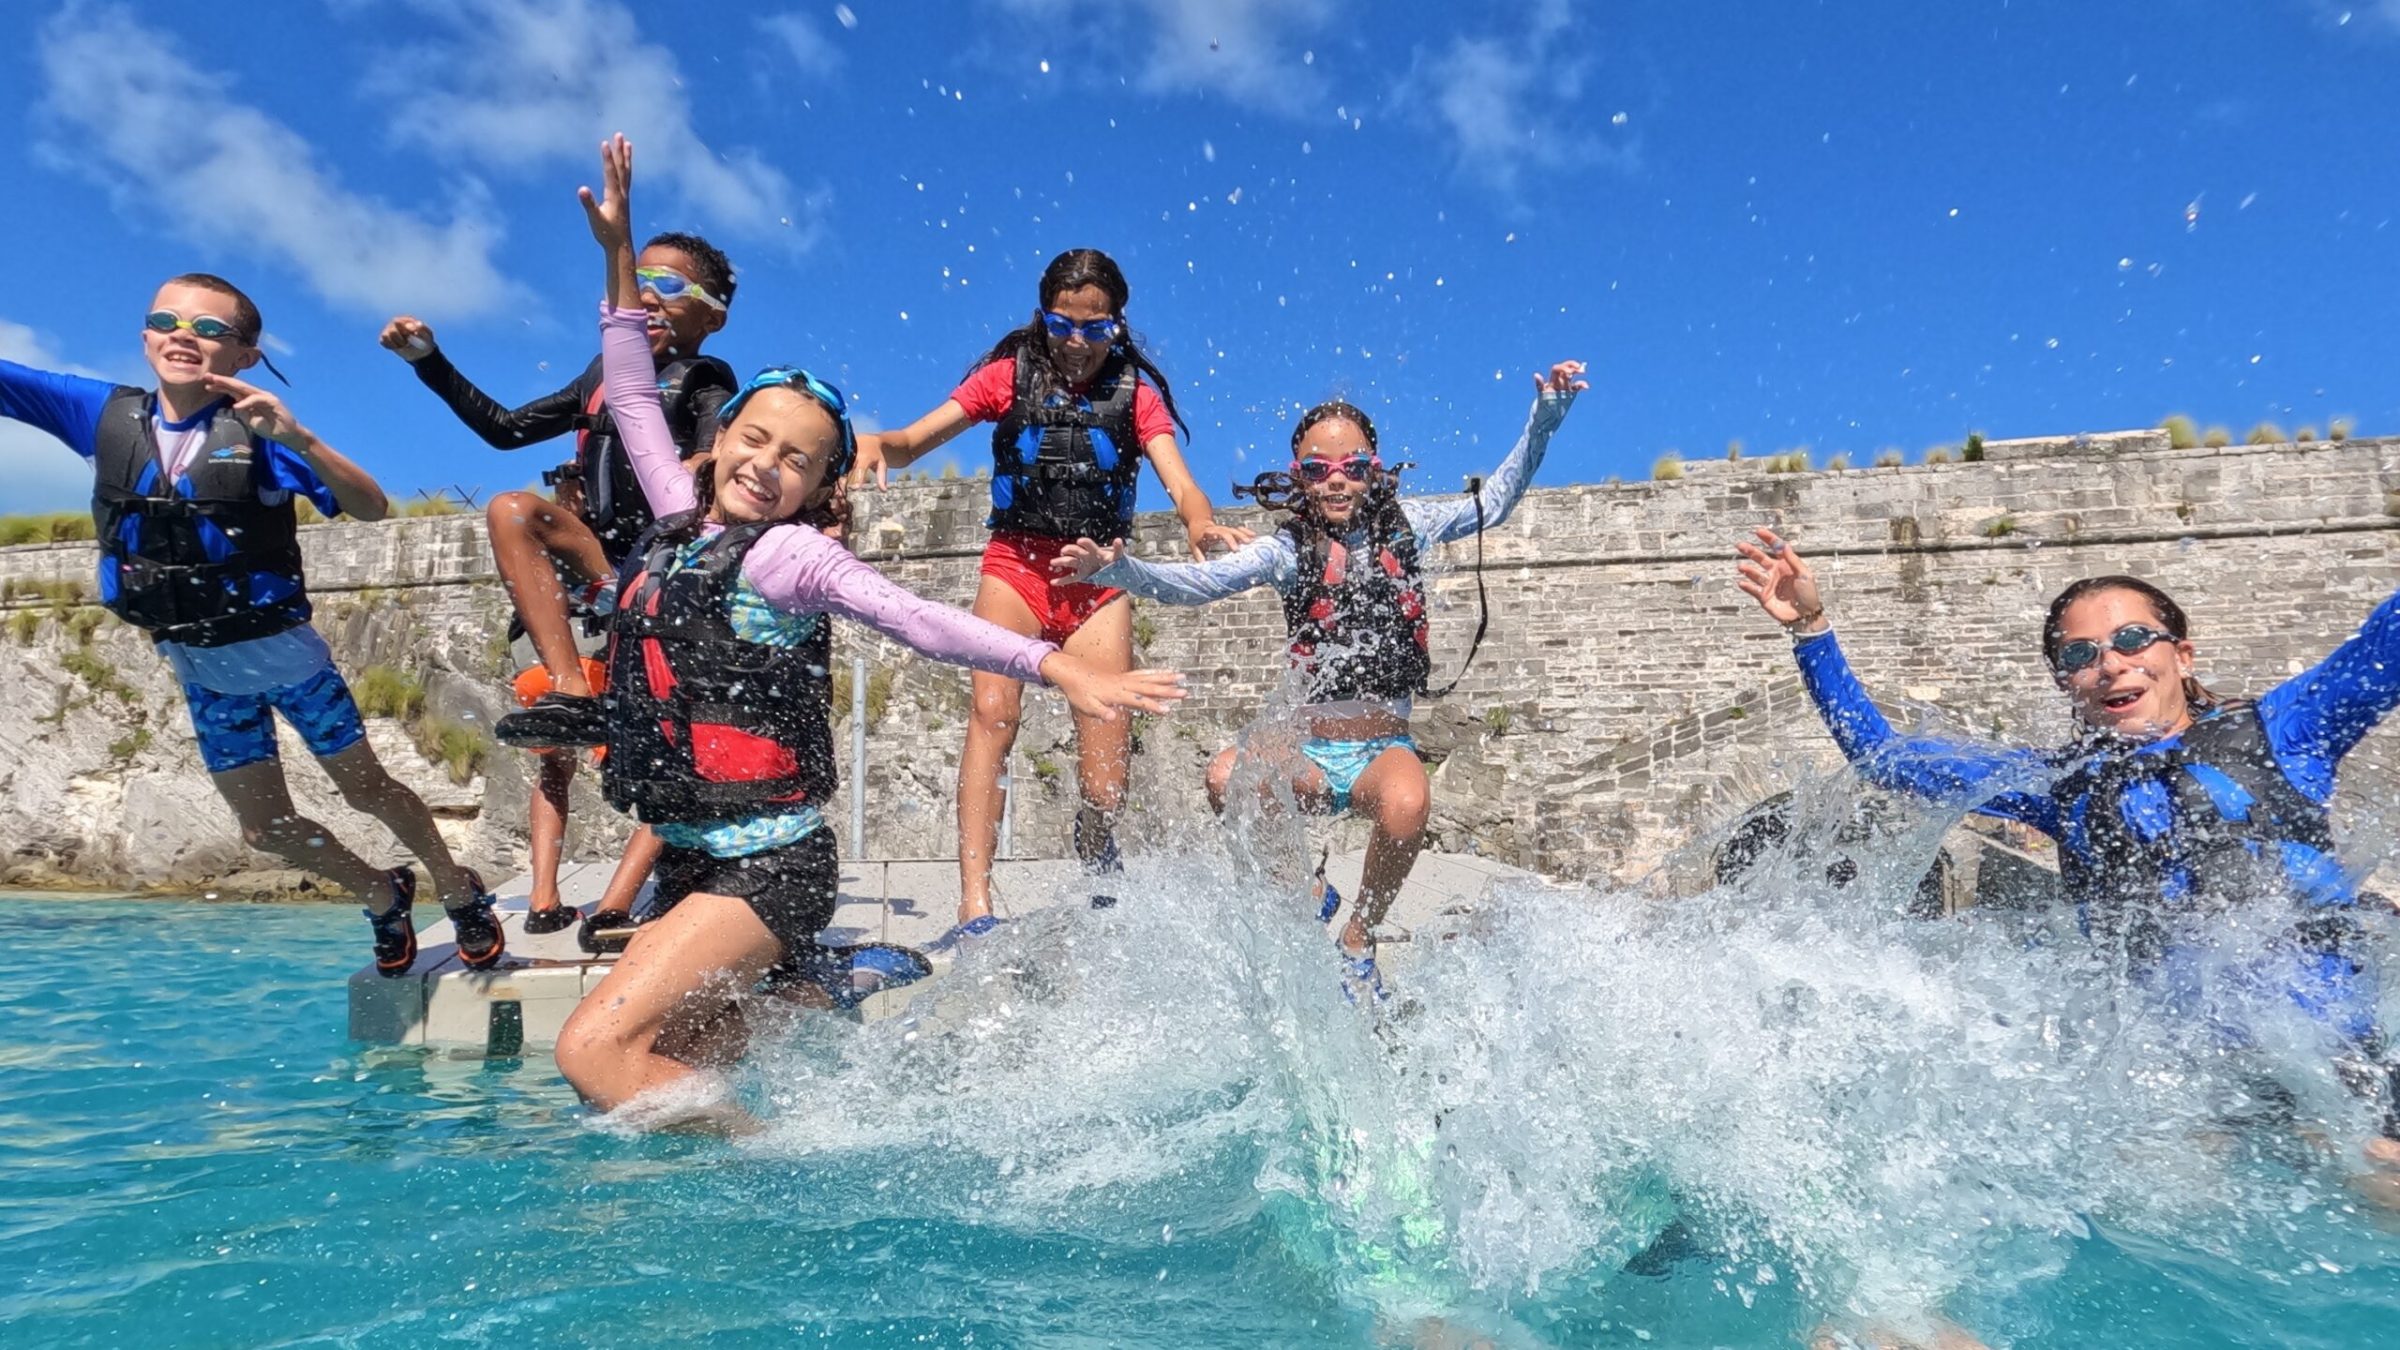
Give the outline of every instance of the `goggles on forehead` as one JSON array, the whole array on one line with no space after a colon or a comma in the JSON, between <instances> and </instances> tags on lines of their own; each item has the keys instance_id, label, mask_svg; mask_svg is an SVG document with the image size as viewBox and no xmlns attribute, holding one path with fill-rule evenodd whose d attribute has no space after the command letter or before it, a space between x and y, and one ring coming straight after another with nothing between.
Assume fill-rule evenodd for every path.
<instances>
[{"instance_id":1,"label":"goggles on forehead","mask_svg":"<svg viewBox=\"0 0 2400 1350\"><path fill-rule=\"evenodd\" d=\"M1379 457L1371 454L1356 454L1340 459L1309 457L1294 460L1290 473L1294 478L1305 484L1318 484L1326 481L1337 472L1355 482L1365 482L1384 468Z\"/></svg>"},{"instance_id":2,"label":"goggles on forehead","mask_svg":"<svg viewBox=\"0 0 2400 1350\"><path fill-rule=\"evenodd\" d=\"M657 294L662 301L672 301L683 298L691 298L720 311L728 309L726 303L711 294L699 283L670 268L656 267L636 268L635 274L640 290Z\"/></svg>"},{"instance_id":3,"label":"goggles on forehead","mask_svg":"<svg viewBox=\"0 0 2400 1350\"><path fill-rule=\"evenodd\" d=\"M2139 623L2130 623L2120 627L2103 640L2079 639L2062 644L2054 662L2055 669L2062 675L2070 675L2091 667L2100 660L2104 648L2129 657L2157 643L2179 641L2176 635Z\"/></svg>"},{"instance_id":4,"label":"goggles on forehead","mask_svg":"<svg viewBox=\"0 0 2400 1350\"><path fill-rule=\"evenodd\" d=\"M1123 331L1123 322L1113 316L1079 323L1056 311L1045 311L1041 319L1050 337L1063 340L1079 337L1095 346L1112 344Z\"/></svg>"},{"instance_id":5,"label":"goggles on forehead","mask_svg":"<svg viewBox=\"0 0 2400 1350\"><path fill-rule=\"evenodd\" d=\"M828 472L835 476L846 474L855 457L856 443L844 396L838 389L798 366L774 366L760 371L723 405L719 414L720 425L731 426L744 403L758 390L773 387L787 388L816 402L833 416L840 433L840 449Z\"/></svg>"}]
</instances>

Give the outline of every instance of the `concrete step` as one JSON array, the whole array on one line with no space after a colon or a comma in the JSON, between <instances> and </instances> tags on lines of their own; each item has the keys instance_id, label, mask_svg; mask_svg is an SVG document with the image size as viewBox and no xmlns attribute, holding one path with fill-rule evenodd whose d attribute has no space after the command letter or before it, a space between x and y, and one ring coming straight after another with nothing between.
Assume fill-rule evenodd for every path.
<instances>
[{"instance_id":1,"label":"concrete step","mask_svg":"<svg viewBox=\"0 0 2400 1350\"><path fill-rule=\"evenodd\" d=\"M548 1050L579 1000L599 984L615 958L588 955L579 947L575 929L535 936L522 931L531 877L521 874L496 889L508 953L496 969L474 973L460 965L450 923L445 917L420 930L420 958L408 975L387 979L367 964L349 980L349 1034L354 1041L435 1048L456 1055L505 1057ZM844 863L833 922L823 933L826 946L885 942L929 953L935 972L928 980L870 997L849 1015L870 1021L896 1015L947 972L948 956L927 951L953 925L959 890L957 861L950 859L892 859ZM1384 924L1383 962L1402 969L1413 960L1410 938L1456 925L1497 879L1546 885L1536 874L1478 857L1430 853L1422 855ZM995 911L1006 921L1064 904L1087 905L1096 885L1072 860L1011 860L995 865ZM560 884L567 903L586 908L604 892L614 861L584 861L562 866ZM1334 855L1326 874L1343 896L1355 899L1364 853ZM651 887L645 886L636 912L648 906ZM1126 903L1148 903L1147 897L1127 894Z\"/></svg>"}]
</instances>

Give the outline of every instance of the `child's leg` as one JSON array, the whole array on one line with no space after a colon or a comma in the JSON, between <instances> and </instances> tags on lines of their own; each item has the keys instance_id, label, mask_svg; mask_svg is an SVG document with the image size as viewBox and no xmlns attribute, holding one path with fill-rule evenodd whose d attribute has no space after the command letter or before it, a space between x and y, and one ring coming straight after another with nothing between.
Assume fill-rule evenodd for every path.
<instances>
[{"instance_id":1,"label":"child's leg","mask_svg":"<svg viewBox=\"0 0 2400 1350\"><path fill-rule=\"evenodd\" d=\"M530 806L529 836L532 883L529 898L529 908L538 912L556 908L561 902L558 886L558 873L562 856L570 789L576 766L574 751L537 752L537 787Z\"/></svg>"},{"instance_id":2,"label":"child's leg","mask_svg":"<svg viewBox=\"0 0 2400 1350\"><path fill-rule=\"evenodd\" d=\"M1077 738L1080 793L1083 805L1097 814L1098 838L1077 840L1078 855L1089 859L1107 847L1114 817L1123 807L1129 770L1132 719L1124 714L1110 721L1078 715L1073 717ZM1061 647L1065 652L1098 669L1113 673L1134 669L1131 598L1120 596L1089 616Z\"/></svg>"},{"instance_id":3,"label":"child's leg","mask_svg":"<svg viewBox=\"0 0 2400 1350\"><path fill-rule=\"evenodd\" d=\"M644 882L654 870L665 845L651 826L641 825L633 834L604 892L594 907L594 913L630 913Z\"/></svg>"},{"instance_id":4,"label":"child's leg","mask_svg":"<svg viewBox=\"0 0 2400 1350\"><path fill-rule=\"evenodd\" d=\"M423 800L389 774L364 739L347 748L319 758L319 763L351 808L387 826L428 870L444 909L459 910L472 906L479 896L466 873L456 862Z\"/></svg>"},{"instance_id":5,"label":"child's leg","mask_svg":"<svg viewBox=\"0 0 2400 1350\"><path fill-rule=\"evenodd\" d=\"M293 866L325 877L357 897L370 910L381 914L395 901L387 874L353 853L320 824L296 813L279 760L268 758L210 774L212 783L233 812L248 846L275 855Z\"/></svg>"},{"instance_id":6,"label":"child's leg","mask_svg":"<svg viewBox=\"0 0 2400 1350\"><path fill-rule=\"evenodd\" d=\"M199 749L214 786L234 814L246 844L334 881L379 914L395 901L387 875L341 844L323 825L297 814L279 759L274 722L276 703L283 690L228 696L187 683L184 690ZM345 720L336 705L330 736L354 741L365 733L352 704ZM345 700L346 690L329 670L318 678L330 678Z\"/></svg>"},{"instance_id":7,"label":"child's leg","mask_svg":"<svg viewBox=\"0 0 2400 1350\"><path fill-rule=\"evenodd\" d=\"M518 491L500 494L487 507L487 526L496 566L508 588L519 617L556 691L571 696L589 696L592 692L584 676L574 637L568 599L552 560L557 559L586 581L598 581L612 574L596 535L579 519L533 493Z\"/></svg>"},{"instance_id":8,"label":"child's leg","mask_svg":"<svg viewBox=\"0 0 2400 1350\"><path fill-rule=\"evenodd\" d=\"M729 896L694 893L641 930L598 987L581 1002L560 1033L555 1053L561 1071L589 1105L606 1112L645 1092L680 1081L698 1070L692 1061L668 1053L678 1041L695 1042L779 960L783 946L747 902Z\"/></svg>"},{"instance_id":9,"label":"child's leg","mask_svg":"<svg viewBox=\"0 0 2400 1350\"><path fill-rule=\"evenodd\" d=\"M979 671L972 675L972 705L959 767L957 802L961 888L958 921L964 923L990 913L990 881L1003 805L1000 776L1021 724L1022 685L1017 681ZM1006 581L987 575L982 578L972 613L1011 631L1032 637L1040 631L1039 620Z\"/></svg>"},{"instance_id":10,"label":"child's leg","mask_svg":"<svg viewBox=\"0 0 2400 1350\"><path fill-rule=\"evenodd\" d=\"M1421 850L1430 809L1429 785L1422 762L1412 747L1401 745L1385 749L1359 778L1352 792L1353 809L1373 821L1358 902L1341 936L1342 946L1355 954L1372 951L1372 930L1383 921Z\"/></svg>"}]
</instances>

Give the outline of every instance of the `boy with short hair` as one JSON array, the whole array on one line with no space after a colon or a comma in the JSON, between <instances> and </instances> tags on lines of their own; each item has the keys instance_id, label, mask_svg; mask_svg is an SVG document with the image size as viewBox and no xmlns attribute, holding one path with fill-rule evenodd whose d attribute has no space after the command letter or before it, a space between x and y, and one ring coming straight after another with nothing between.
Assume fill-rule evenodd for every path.
<instances>
[{"instance_id":1,"label":"boy with short hair","mask_svg":"<svg viewBox=\"0 0 2400 1350\"><path fill-rule=\"evenodd\" d=\"M516 408L503 408L461 374L436 345L430 327L405 314L390 321L380 337L469 429L498 450L513 450L576 432L575 460L544 476L558 488L555 502L528 491L503 492L488 506L487 523L495 560L542 666L520 678L518 689L529 711L510 717L510 725L535 727L541 747L594 746L606 739L592 672L575 645L570 599L561 574L589 587L611 578L653 519L605 404L598 357L569 385ZM724 324L737 281L726 255L698 235L670 232L651 237L636 262L669 430L686 459L709 453L717 430L717 412L739 385L729 366L699 349ZM531 823L533 883L526 929L537 934L564 929L576 914L562 904L557 881L574 760L572 749L543 749ZM595 913L626 913L660 849L646 826L637 832Z\"/></svg>"},{"instance_id":2,"label":"boy with short hair","mask_svg":"<svg viewBox=\"0 0 2400 1350\"><path fill-rule=\"evenodd\" d=\"M411 870L375 868L294 807L279 759L273 717L290 722L351 807L387 826L423 863L457 931L461 959L471 968L489 968L504 954L502 931L479 881L454 861L425 803L386 772L366 741L359 711L311 619L297 538L296 497L305 496L326 514L381 520L389 506L375 480L304 427L278 397L235 377L261 361L262 316L250 298L222 277L190 272L164 283L144 320L143 347L158 387L146 391L0 361L0 415L46 430L94 463L100 602L121 619L149 633L183 685L203 760L249 844L332 879L365 901L380 973L403 976L416 959Z\"/></svg>"}]
</instances>

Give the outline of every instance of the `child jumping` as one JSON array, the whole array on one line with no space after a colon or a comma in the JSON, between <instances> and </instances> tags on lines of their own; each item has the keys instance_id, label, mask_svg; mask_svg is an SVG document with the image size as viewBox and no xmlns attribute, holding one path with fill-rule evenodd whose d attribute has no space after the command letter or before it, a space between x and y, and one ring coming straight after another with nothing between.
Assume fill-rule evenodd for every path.
<instances>
[{"instance_id":1,"label":"child jumping","mask_svg":"<svg viewBox=\"0 0 2400 1350\"><path fill-rule=\"evenodd\" d=\"M1017 633L1042 639L1110 671L1133 668L1132 607L1120 591L1055 579L1050 564L1078 536L1118 537L1130 531L1142 460L1151 462L1185 526L1194 557L1249 541L1249 533L1214 523L1211 503L1187 470L1174 438L1179 417L1164 376L1143 352L1124 318L1130 289L1115 261L1096 249L1076 249L1056 256L1042 275L1031 320L1002 338L942 405L902 429L862 439L857 476L878 481L980 422L994 422L991 531L973 614ZM990 887L1002 801L1000 777L1020 725L1022 683L1001 673L977 672L958 780L957 802L961 890L956 936L977 936L991 930ZM1125 720L1075 719L1081 796L1072 842L1087 871L1103 875L1119 868L1112 824L1124 802L1131 731Z\"/></svg>"},{"instance_id":2,"label":"child jumping","mask_svg":"<svg viewBox=\"0 0 2400 1350\"><path fill-rule=\"evenodd\" d=\"M1536 377L1537 398L1516 446L1478 491L1457 502L1403 501L1396 473L1379 458L1377 433L1367 414L1345 402L1325 402L1304 413L1294 430L1289 474L1263 475L1253 492L1292 513L1278 529L1219 559L1187 564L1153 564L1128 557L1121 536L1104 547L1087 537L1065 547L1052 567L1077 579L1169 604L1200 605L1270 584L1282 597L1291 664L1304 681L1299 757L1261 767L1311 813L1359 812L1374 822L1358 900L1341 935L1351 989L1379 991L1373 935L1416 861L1430 810L1429 784L1408 727L1414 697L1429 690L1430 656L1422 556L1432 548L1505 521L1530 483L1551 438L1585 384L1582 363L1569 360ZM1242 752L1230 747L1215 758L1206 775L1211 804L1221 813ZM1332 918L1340 899L1328 885L1321 896L1323 918Z\"/></svg>"},{"instance_id":3,"label":"child jumping","mask_svg":"<svg viewBox=\"0 0 2400 1350\"><path fill-rule=\"evenodd\" d=\"M363 900L372 925L376 969L388 977L407 974L416 957L413 871L372 866L320 824L297 814L280 762L273 718L279 714L298 732L350 807L387 826L424 865L456 929L460 957L470 969L491 967L503 956L503 934L477 879L454 861L425 803L386 772L367 742L359 711L311 617L298 540L295 498L305 496L325 514L381 520L389 506L375 480L304 427L279 398L236 377L262 360L260 312L248 296L220 276L188 272L164 283L143 321L143 349L158 386L149 391L0 361L0 414L47 431L94 464L100 602L119 618L149 633L182 684L203 760L248 844L336 882Z\"/></svg>"},{"instance_id":4,"label":"child jumping","mask_svg":"<svg viewBox=\"0 0 2400 1350\"><path fill-rule=\"evenodd\" d=\"M500 406L454 367L425 323L405 314L389 321L379 338L476 434L498 450L516 450L575 431L575 458L544 477L556 485L554 502L527 490L502 493L487 508L488 531L496 562L541 665L518 680L519 699L539 715L513 723L551 748L600 745L602 725L591 677L599 668L576 650L570 601L561 573L592 589L610 581L652 518L609 410L598 356L569 385L514 409ZM714 437L718 413L738 383L726 362L700 353L705 340L723 327L737 283L724 253L696 234L661 233L647 241L636 263L646 330L667 427L681 455L704 454ZM576 912L562 904L557 882L576 751L559 748L542 751L529 829L533 880L525 929L536 934L557 931L574 922ZM627 912L659 852L655 835L638 829L595 911L602 927Z\"/></svg>"}]
</instances>

